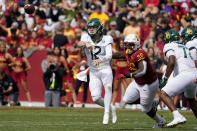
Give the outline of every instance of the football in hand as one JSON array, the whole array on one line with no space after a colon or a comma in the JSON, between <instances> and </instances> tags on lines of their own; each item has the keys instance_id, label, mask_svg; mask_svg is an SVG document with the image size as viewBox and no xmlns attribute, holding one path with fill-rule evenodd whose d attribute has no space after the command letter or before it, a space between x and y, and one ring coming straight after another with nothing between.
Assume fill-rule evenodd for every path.
<instances>
[{"instance_id":1,"label":"football in hand","mask_svg":"<svg viewBox=\"0 0 197 131\"><path fill-rule=\"evenodd\" d=\"M24 7L25 12L28 14L33 14L35 10L35 9L34 5L30 4L26 4Z\"/></svg>"}]
</instances>

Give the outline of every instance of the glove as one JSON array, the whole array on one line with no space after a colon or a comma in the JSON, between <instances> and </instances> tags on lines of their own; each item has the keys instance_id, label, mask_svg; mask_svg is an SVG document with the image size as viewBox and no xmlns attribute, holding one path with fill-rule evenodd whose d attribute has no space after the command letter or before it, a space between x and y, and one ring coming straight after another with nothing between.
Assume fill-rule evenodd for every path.
<instances>
[{"instance_id":1,"label":"glove","mask_svg":"<svg viewBox=\"0 0 197 131\"><path fill-rule=\"evenodd\" d=\"M117 79L121 79L125 78L124 74L119 74L117 77Z\"/></svg>"},{"instance_id":2,"label":"glove","mask_svg":"<svg viewBox=\"0 0 197 131\"><path fill-rule=\"evenodd\" d=\"M161 80L160 79L159 88L162 89L167 83L168 79L169 78L165 77Z\"/></svg>"}]
</instances>

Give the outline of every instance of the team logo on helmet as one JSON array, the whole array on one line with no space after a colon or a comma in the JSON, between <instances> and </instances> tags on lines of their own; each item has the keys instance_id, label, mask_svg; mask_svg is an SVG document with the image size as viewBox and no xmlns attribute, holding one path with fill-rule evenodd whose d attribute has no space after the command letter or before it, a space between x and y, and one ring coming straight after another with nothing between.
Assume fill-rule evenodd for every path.
<instances>
[{"instance_id":1,"label":"team logo on helmet","mask_svg":"<svg viewBox=\"0 0 197 131\"><path fill-rule=\"evenodd\" d=\"M167 32L165 34L166 39L170 39L170 34L171 33Z\"/></svg>"},{"instance_id":2,"label":"team logo on helmet","mask_svg":"<svg viewBox=\"0 0 197 131\"><path fill-rule=\"evenodd\" d=\"M193 32L189 27L187 30L187 33L191 35L192 33L193 35Z\"/></svg>"},{"instance_id":3,"label":"team logo on helmet","mask_svg":"<svg viewBox=\"0 0 197 131\"><path fill-rule=\"evenodd\" d=\"M180 36L178 32L174 30L169 30L165 33L164 42L165 44L173 42L178 42L180 38Z\"/></svg>"},{"instance_id":4,"label":"team logo on helmet","mask_svg":"<svg viewBox=\"0 0 197 131\"><path fill-rule=\"evenodd\" d=\"M186 27L186 29L185 27L181 33L181 38L182 36L184 43L185 41L185 45L188 41L190 41L196 38L197 36L197 32L194 28L190 27Z\"/></svg>"}]
</instances>

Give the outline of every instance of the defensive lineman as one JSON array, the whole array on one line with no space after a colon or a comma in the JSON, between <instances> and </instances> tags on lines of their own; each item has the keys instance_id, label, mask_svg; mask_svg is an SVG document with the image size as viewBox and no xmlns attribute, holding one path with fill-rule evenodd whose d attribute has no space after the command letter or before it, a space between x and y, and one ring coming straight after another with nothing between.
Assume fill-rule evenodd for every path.
<instances>
[{"instance_id":1,"label":"defensive lineman","mask_svg":"<svg viewBox=\"0 0 197 131\"><path fill-rule=\"evenodd\" d=\"M123 77L129 78L133 77L135 79L129 85L126 90L123 100L124 103L132 103L139 99L140 97L140 103L142 107L142 111L145 113L154 120L155 120L155 124L152 128L160 128L164 126L166 122L161 116L157 114L154 106L153 105L153 101L156 93L158 89L159 84L157 76L152 66L146 53L143 49L140 48L140 40L138 36L134 34L130 34L125 38L124 42L125 48L125 55L127 59L129 67L130 72L119 77L121 78L125 78Z\"/></svg>"},{"instance_id":2,"label":"defensive lineman","mask_svg":"<svg viewBox=\"0 0 197 131\"><path fill-rule=\"evenodd\" d=\"M178 33L174 30L170 30L165 33L164 40L165 44L164 48L164 52L168 62L166 72L161 82L160 81L160 86L161 90L160 97L169 108L171 111L173 115L174 119L173 121L167 124L167 127L172 127L177 125L178 124L186 122L186 118L183 116L177 111L175 106L171 98L172 97L184 92L185 97L189 99L192 110L196 109L197 105L194 101L192 106L192 104L190 100L194 98L196 94L195 95L196 86L194 82L196 77L197 77L197 70L195 67L195 65L188 48L187 47L183 45L178 43L180 37ZM173 70L174 72L174 78L168 81L168 79Z\"/></svg>"},{"instance_id":3,"label":"defensive lineman","mask_svg":"<svg viewBox=\"0 0 197 131\"><path fill-rule=\"evenodd\" d=\"M82 35L81 40L78 44L79 47L84 47L85 52L88 60L88 62L90 73L90 81L89 86L92 98L95 103L104 107L104 111L103 124L108 124L109 120L109 115L111 106L112 92L112 84L113 78L111 66L112 53L112 49L111 45L113 42L113 40L111 36L103 35L103 27L100 23L98 18L93 18L88 22L87 26L87 30L88 34L86 34ZM116 115L113 110L112 113L112 122L115 123L117 118L116 119ZM104 99L101 97L102 89L103 85L105 90L105 94Z\"/></svg>"}]
</instances>

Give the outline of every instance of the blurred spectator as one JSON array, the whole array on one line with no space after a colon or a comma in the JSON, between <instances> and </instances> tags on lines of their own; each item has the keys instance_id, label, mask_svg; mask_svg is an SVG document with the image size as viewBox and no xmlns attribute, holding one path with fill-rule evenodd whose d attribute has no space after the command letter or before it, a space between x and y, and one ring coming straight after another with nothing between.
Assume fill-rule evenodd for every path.
<instances>
[{"instance_id":1,"label":"blurred spectator","mask_svg":"<svg viewBox=\"0 0 197 131\"><path fill-rule=\"evenodd\" d=\"M197 8L197 0L191 0L191 6L195 8Z\"/></svg>"},{"instance_id":2,"label":"blurred spectator","mask_svg":"<svg viewBox=\"0 0 197 131\"><path fill-rule=\"evenodd\" d=\"M156 72L158 76L158 79L161 80L162 78L162 71L161 73L160 68L163 63L162 59L161 59L159 55L158 57L159 54L158 49L154 49L153 47L149 47L147 51L147 53L150 59L152 64L153 64L153 67Z\"/></svg>"},{"instance_id":3,"label":"blurred spectator","mask_svg":"<svg viewBox=\"0 0 197 131\"><path fill-rule=\"evenodd\" d=\"M58 4L57 3L57 7L59 7L66 10L70 10L74 11L78 6L78 4L77 0L62 0L62 2Z\"/></svg>"},{"instance_id":4,"label":"blurred spectator","mask_svg":"<svg viewBox=\"0 0 197 131\"><path fill-rule=\"evenodd\" d=\"M156 39L157 38L159 34L163 34L168 30L171 28L169 27L167 22L164 18L163 21L162 19L160 24L159 22L160 26L158 26L158 27L155 31L156 35Z\"/></svg>"},{"instance_id":5,"label":"blurred spectator","mask_svg":"<svg viewBox=\"0 0 197 131\"><path fill-rule=\"evenodd\" d=\"M116 11L118 10L117 5L117 1L119 0L105 0L105 10L107 14L115 15Z\"/></svg>"},{"instance_id":6,"label":"blurred spectator","mask_svg":"<svg viewBox=\"0 0 197 131\"><path fill-rule=\"evenodd\" d=\"M110 24L110 29L107 33L107 35L111 35L113 37L114 41L118 40L120 37L120 33L117 29L117 25L116 21L112 21Z\"/></svg>"},{"instance_id":7,"label":"blurred spectator","mask_svg":"<svg viewBox=\"0 0 197 131\"><path fill-rule=\"evenodd\" d=\"M82 31L82 33L86 33L86 31L87 21L84 19L83 18L80 22L80 27L79 27Z\"/></svg>"},{"instance_id":8,"label":"blurred spectator","mask_svg":"<svg viewBox=\"0 0 197 131\"><path fill-rule=\"evenodd\" d=\"M20 34L20 39L19 44L24 50L28 48L29 46L29 32L26 30L25 32L24 30L22 34Z\"/></svg>"},{"instance_id":9,"label":"blurred spectator","mask_svg":"<svg viewBox=\"0 0 197 131\"><path fill-rule=\"evenodd\" d=\"M118 30L122 33L126 25L127 19L127 12L126 8L120 8L119 10L119 14L116 21L118 26L117 27Z\"/></svg>"},{"instance_id":10,"label":"blurred spectator","mask_svg":"<svg viewBox=\"0 0 197 131\"><path fill-rule=\"evenodd\" d=\"M106 13L102 12L102 8L99 4L98 6L97 4L96 11L90 14L89 20L93 18L98 18L101 24L103 24L104 28L106 26L109 20L109 17Z\"/></svg>"},{"instance_id":11,"label":"blurred spectator","mask_svg":"<svg viewBox=\"0 0 197 131\"><path fill-rule=\"evenodd\" d=\"M145 18L148 14L152 15L156 15L159 11L158 7L160 3L160 0L145 0L145 9L144 14Z\"/></svg>"},{"instance_id":12,"label":"blurred spectator","mask_svg":"<svg viewBox=\"0 0 197 131\"><path fill-rule=\"evenodd\" d=\"M179 21L183 18L185 17L186 11L185 13L184 9L181 8L178 3L174 3L173 8L173 9L170 13L170 15L173 21L174 20Z\"/></svg>"},{"instance_id":13,"label":"blurred spectator","mask_svg":"<svg viewBox=\"0 0 197 131\"><path fill-rule=\"evenodd\" d=\"M30 4L35 4L33 5L39 6L40 4L40 0L28 0Z\"/></svg>"},{"instance_id":14,"label":"blurred spectator","mask_svg":"<svg viewBox=\"0 0 197 131\"><path fill-rule=\"evenodd\" d=\"M46 48L50 48L48 49L52 48L52 39L48 34L47 32L43 32L43 37L40 37L38 40L38 45L41 46L46 49Z\"/></svg>"},{"instance_id":15,"label":"blurred spectator","mask_svg":"<svg viewBox=\"0 0 197 131\"><path fill-rule=\"evenodd\" d=\"M76 26L80 25L77 23L80 23L83 18L82 14L80 12L76 12L78 13L75 13L75 15L70 24L71 27L77 29L75 28L80 28Z\"/></svg>"},{"instance_id":16,"label":"blurred spectator","mask_svg":"<svg viewBox=\"0 0 197 131\"><path fill-rule=\"evenodd\" d=\"M36 31L33 31L30 36L29 43L29 48L37 47L38 46L38 42L37 33Z\"/></svg>"},{"instance_id":17,"label":"blurred spectator","mask_svg":"<svg viewBox=\"0 0 197 131\"><path fill-rule=\"evenodd\" d=\"M11 36L6 37L6 42L9 47L8 52L13 56L14 56L16 49L17 46L19 45L20 39L18 35L16 33L17 30L14 28L12 29L11 30Z\"/></svg>"},{"instance_id":18,"label":"blurred spectator","mask_svg":"<svg viewBox=\"0 0 197 131\"><path fill-rule=\"evenodd\" d=\"M32 102L31 101L31 97L27 84L27 70L28 72L31 68L31 66L27 58L24 57L23 51L22 47L17 47L16 54L14 58L14 66L12 66L12 77L17 84L21 85L22 88L26 95L28 102ZM29 103L29 106L32 106L31 103Z\"/></svg>"},{"instance_id":19,"label":"blurred spectator","mask_svg":"<svg viewBox=\"0 0 197 131\"><path fill-rule=\"evenodd\" d=\"M138 18L137 19L141 17L140 15L143 13L141 11L143 7L143 0L125 0L126 7L128 11L128 14L129 18L132 17Z\"/></svg>"},{"instance_id":20,"label":"blurred spectator","mask_svg":"<svg viewBox=\"0 0 197 131\"><path fill-rule=\"evenodd\" d=\"M4 97L4 96L8 96L9 97L8 101L10 105L15 106L13 105L18 105L20 104L18 99L19 93L19 92L18 88L16 84L13 80L11 76L6 74L5 73L4 69L0 69L0 105L2 105L2 101Z\"/></svg>"},{"instance_id":21,"label":"blurred spectator","mask_svg":"<svg viewBox=\"0 0 197 131\"><path fill-rule=\"evenodd\" d=\"M56 5L54 4L52 4L50 10L49 14L49 18L51 18L52 22L58 22L58 18L61 14L62 16L62 12L61 9L57 9Z\"/></svg>"},{"instance_id":22,"label":"blurred spectator","mask_svg":"<svg viewBox=\"0 0 197 131\"><path fill-rule=\"evenodd\" d=\"M8 32L8 36L11 36L11 30L14 29L16 30L16 35L20 34L19 33L19 29L18 28L19 26L17 22L13 22L11 26L12 27L6 28L3 26L1 26L2 28Z\"/></svg>"},{"instance_id":23,"label":"blurred spectator","mask_svg":"<svg viewBox=\"0 0 197 131\"><path fill-rule=\"evenodd\" d=\"M143 45L143 49L145 49L145 50L150 47L154 47L156 41L155 36L155 32L154 31L150 31L150 32L147 38L144 42Z\"/></svg>"},{"instance_id":24,"label":"blurred spectator","mask_svg":"<svg viewBox=\"0 0 197 131\"><path fill-rule=\"evenodd\" d=\"M68 35L67 38L68 38L68 42L65 46L65 48L66 48L68 52L68 56L71 58L76 59L79 52L79 48L75 48L77 47L76 42L73 36L72 35Z\"/></svg>"},{"instance_id":25,"label":"blurred spectator","mask_svg":"<svg viewBox=\"0 0 197 131\"><path fill-rule=\"evenodd\" d=\"M75 32L75 43L79 42L81 38L82 32L82 30L80 29L76 29Z\"/></svg>"},{"instance_id":26,"label":"blurred spectator","mask_svg":"<svg viewBox=\"0 0 197 131\"><path fill-rule=\"evenodd\" d=\"M157 38L156 45L157 48L159 48L161 53L160 54L163 59L164 59L164 55L163 51L164 45L163 34L159 34Z\"/></svg>"},{"instance_id":27,"label":"blurred spectator","mask_svg":"<svg viewBox=\"0 0 197 131\"><path fill-rule=\"evenodd\" d=\"M0 41L0 70L4 70L6 74L7 74L11 73L9 72L9 68L7 68L11 66L9 65L14 62L13 57L12 58L11 54L8 53L6 47L6 43L4 41Z\"/></svg>"},{"instance_id":28,"label":"blurred spectator","mask_svg":"<svg viewBox=\"0 0 197 131\"><path fill-rule=\"evenodd\" d=\"M82 10L83 8L82 14L87 20L89 16L89 15L94 12L95 12L97 4L96 4L94 0L82 0Z\"/></svg>"},{"instance_id":29,"label":"blurred spectator","mask_svg":"<svg viewBox=\"0 0 197 131\"><path fill-rule=\"evenodd\" d=\"M74 32L70 26L70 24L67 20L64 24L64 35L68 37L70 34L73 38L74 36Z\"/></svg>"},{"instance_id":30,"label":"blurred spectator","mask_svg":"<svg viewBox=\"0 0 197 131\"><path fill-rule=\"evenodd\" d=\"M56 34L53 39L53 47L57 47L55 46L59 47L62 47L66 44L68 43L67 37L65 36L64 35L64 28L65 27L61 26L57 29Z\"/></svg>"},{"instance_id":31,"label":"blurred spectator","mask_svg":"<svg viewBox=\"0 0 197 131\"><path fill-rule=\"evenodd\" d=\"M135 17L131 17L129 20L129 25L128 26L124 28L123 35L123 36L127 36L129 34L135 34L139 36L140 32L140 30L139 26L136 25L136 21Z\"/></svg>"},{"instance_id":32,"label":"blurred spectator","mask_svg":"<svg viewBox=\"0 0 197 131\"><path fill-rule=\"evenodd\" d=\"M143 44L143 43L146 39L148 36L151 29L151 17L150 16L146 16L145 19L145 24L140 27L140 36L141 42L140 40L141 44L142 46Z\"/></svg>"}]
</instances>

